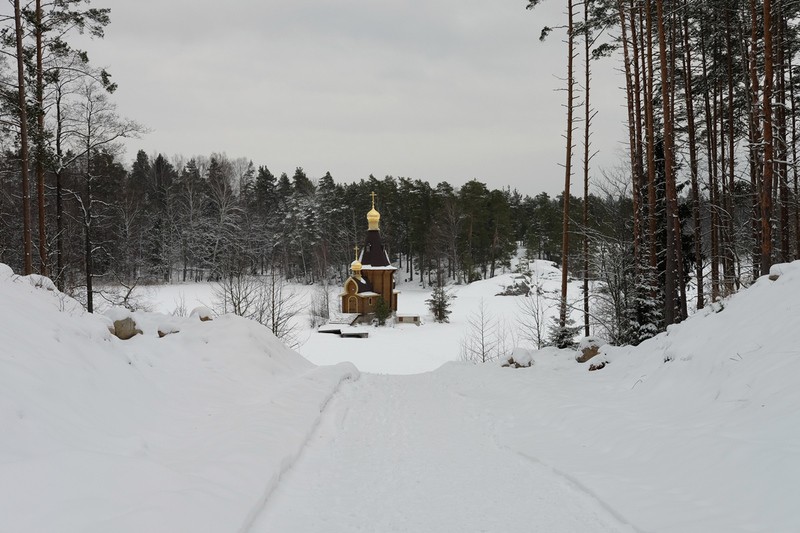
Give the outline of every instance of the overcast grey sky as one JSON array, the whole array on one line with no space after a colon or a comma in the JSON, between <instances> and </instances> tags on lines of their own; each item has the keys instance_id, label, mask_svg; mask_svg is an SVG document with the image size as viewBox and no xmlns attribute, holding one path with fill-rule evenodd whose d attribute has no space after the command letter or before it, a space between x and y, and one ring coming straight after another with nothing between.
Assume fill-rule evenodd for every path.
<instances>
[{"instance_id":1,"label":"overcast grey sky","mask_svg":"<svg viewBox=\"0 0 800 533\"><path fill-rule=\"evenodd\" d=\"M94 7L111 7L112 21L103 40L88 45L94 64L109 67L120 87L115 96L120 113L149 127L152 133L128 144L127 161L139 150L188 156L222 151L231 157L247 157L279 174L301 165L312 179L330 171L338 182L391 175L459 185L475 177L495 188L510 186L530 195L543 191L556 195L563 186L564 132L564 93L557 91L565 74L564 47L557 32L545 44L537 41L541 26L562 23L563 2L548 0L533 12L525 11L525 0L260 0L137 0L93 0ZM595 63L596 150L596 168L616 166L625 134L622 84L617 58Z\"/></svg>"}]
</instances>

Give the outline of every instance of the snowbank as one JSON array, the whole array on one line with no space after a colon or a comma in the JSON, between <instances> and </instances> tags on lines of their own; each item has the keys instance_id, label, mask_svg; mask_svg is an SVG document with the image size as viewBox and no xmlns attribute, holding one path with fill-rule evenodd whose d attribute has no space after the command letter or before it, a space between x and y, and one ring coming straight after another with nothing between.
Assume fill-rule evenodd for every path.
<instances>
[{"instance_id":1,"label":"snowbank","mask_svg":"<svg viewBox=\"0 0 800 533\"><path fill-rule=\"evenodd\" d=\"M343 380L358 378L358 372L350 364L318 368L285 347L263 326L230 315L209 322L145 313L131 314L144 334L122 342L108 332L108 319L85 313L79 304L48 283L14 276L5 265L0 265L0 425L3 429L0 450L0 530L16 532L99 532L185 531L214 533L238 530L250 522L281 475L290 466L318 422L321 411ZM175 332L159 339L157 330L166 323Z\"/></svg>"},{"instance_id":2,"label":"snowbank","mask_svg":"<svg viewBox=\"0 0 800 533\"><path fill-rule=\"evenodd\" d=\"M641 530L667 532L800 531L794 494L800 473L800 389L797 385L800 365L800 261L780 266L780 275L774 282L764 276L748 289L697 314L637 347L602 347L601 356L610 363L600 372L586 372L586 366L573 363L568 355L549 352L535 354L536 372L503 375L504 387L514 390L508 379L517 380L518 391L526 390L533 409L513 426L498 428L499 441L522 454L551 466Z\"/></svg>"}]
</instances>

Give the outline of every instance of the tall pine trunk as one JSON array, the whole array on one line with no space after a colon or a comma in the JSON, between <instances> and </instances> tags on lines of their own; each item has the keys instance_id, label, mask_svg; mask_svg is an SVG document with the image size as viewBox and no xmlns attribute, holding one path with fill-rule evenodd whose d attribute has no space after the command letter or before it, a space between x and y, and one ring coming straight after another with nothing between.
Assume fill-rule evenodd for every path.
<instances>
[{"instance_id":1,"label":"tall pine trunk","mask_svg":"<svg viewBox=\"0 0 800 533\"><path fill-rule=\"evenodd\" d=\"M559 317L559 326L563 331L566 326L567 316L567 290L569 246L569 221L571 166L572 160L572 144L574 100L574 9L573 0L567 0L568 16L567 36L568 42L567 75L567 119L565 165L565 172L563 200L562 249L562 264L561 297Z\"/></svg>"},{"instance_id":2,"label":"tall pine trunk","mask_svg":"<svg viewBox=\"0 0 800 533\"><path fill-rule=\"evenodd\" d=\"M713 303L720 297L719 282L719 244L718 240L719 218L719 209L716 180L717 165L716 148L716 123L715 116L716 102L712 108L710 90L707 85L703 93L706 128L706 147L708 162L709 197L710 211L710 255L711 299ZM704 33L708 29L701 23L700 33L701 45L701 58L703 78L709 84L708 68Z\"/></svg>"},{"instance_id":3,"label":"tall pine trunk","mask_svg":"<svg viewBox=\"0 0 800 533\"><path fill-rule=\"evenodd\" d=\"M685 91L685 100L687 120L687 127L691 182L692 200L692 211L695 263L695 273L697 289L697 295L696 306L698 310L704 308L704 289L702 251L702 231L700 215L700 205L698 171L697 142L693 98L693 82L688 12L683 15L683 42L684 46L683 63ZM684 10L688 9L688 1L684 0Z\"/></svg>"},{"instance_id":4,"label":"tall pine trunk","mask_svg":"<svg viewBox=\"0 0 800 533\"><path fill-rule=\"evenodd\" d=\"M584 0L584 52L585 56L584 87L585 94L584 103L584 140L583 169L584 195L582 219L583 227L583 300L584 322L584 336L590 336L589 293L589 240L588 225L589 191L590 138L592 117L590 103L590 81L591 77L590 60L590 33L588 29L588 22L589 0Z\"/></svg>"},{"instance_id":5,"label":"tall pine trunk","mask_svg":"<svg viewBox=\"0 0 800 533\"><path fill-rule=\"evenodd\" d=\"M645 0L646 22L646 27L642 37L645 42L641 52L647 56L643 58L643 63L646 67L646 79L644 84L644 90L646 134L648 210L648 232L650 275L655 278L658 268L657 245L657 224L656 201L655 170L655 149L654 114L653 104L654 96L654 76L652 38L653 33L652 24L652 8L650 0ZM650 279L650 287L656 287L656 279Z\"/></svg>"},{"instance_id":6,"label":"tall pine trunk","mask_svg":"<svg viewBox=\"0 0 800 533\"><path fill-rule=\"evenodd\" d=\"M633 48L633 56L636 57L635 38L635 31L631 47L629 45L627 31L628 24L624 6L622 0L617 0L617 6L620 24L624 66L627 112L630 170L632 179L633 231L633 244L634 268L638 271L640 256L641 227L640 222L640 196L639 192L641 181L637 166L637 158L638 140L636 130L636 96L634 91L639 89L634 87L631 53L630 48Z\"/></svg>"},{"instance_id":7,"label":"tall pine trunk","mask_svg":"<svg viewBox=\"0 0 800 533\"><path fill-rule=\"evenodd\" d=\"M20 123L20 154L23 221L23 262L25 275L33 274L32 261L32 243L29 171L28 165L29 159L27 105L25 94L24 61L24 53L22 41L23 33L21 18L20 0L14 0L14 8L18 86L18 115Z\"/></svg>"},{"instance_id":8,"label":"tall pine trunk","mask_svg":"<svg viewBox=\"0 0 800 533\"><path fill-rule=\"evenodd\" d=\"M760 254L761 231L760 222L760 199L763 167L762 162L763 147L761 141L761 111L757 65L758 53L758 14L756 0L750 0L749 4L750 12L750 33L748 55L749 90L748 92L750 105L749 124L749 150L751 187L753 192L751 210L751 229L753 242L752 255L752 276L755 280L760 274L761 269Z\"/></svg>"},{"instance_id":9,"label":"tall pine trunk","mask_svg":"<svg viewBox=\"0 0 800 533\"><path fill-rule=\"evenodd\" d=\"M769 272L772 260L772 198L774 161L773 148L772 99L773 77L773 56L771 0L763 0L764 53L763 120L764 148L763 177L762 181L761 202L761 273L765 274Z\"/></svg>"},{"instance_id":10,"label":"tall pine trunk","mask_svg":"<svg viewBox=\"0 0 800 533\"><path fill-rule=\"evenodd\" d=\"M666 197L666 224L667 234L664 317L666 326L677 322L681 319L680 305L677 293L681 277L678 270L682 266L678 264L679 255L678 248L680 244L680 222L678 217L676 185L673 168L673 130L670 87L669 59L667 52L666 31L663 4L663 0L656 0L657 26L659 45L662 102L664 127L664 166Z\"/></svg>"},{"instance_id":11,"label":"tall pine trunk","mask_svg":"<svg viewBox=\"0 0 800 533\"><path fill-rule=\"evenodd\" d=\"M37 187L38 229L40 272L43 276L48 276L48 260L46 230L45 203L44 142L44 100L42 36L43 32L41 0L36 0L35 12L36 22L36 102L37 124L35 168Z\"/></svg>"}]
</instances>

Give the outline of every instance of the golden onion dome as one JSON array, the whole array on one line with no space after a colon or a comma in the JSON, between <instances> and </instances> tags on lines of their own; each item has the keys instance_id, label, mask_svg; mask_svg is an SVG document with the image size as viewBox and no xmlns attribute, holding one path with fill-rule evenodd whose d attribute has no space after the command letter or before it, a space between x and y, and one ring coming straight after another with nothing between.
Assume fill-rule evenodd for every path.
<instances>
[{"instance_id":1,"label":"golden onion dome","mask_svg":"<svg viewBox=\"0 0 800 533\"><path fill-rule=\"evenodd\" d=\"M379 229L380 213L373 208L367 213L368 229L371 230L375 230Z\"/></svg>"},{"instance_id":2,"label":"golden onion dome","mask_svg":"<svg viewBox=\"0 0 800 533\"><path fill-rule=\"evenodd\" d=\"M371 210L367 213L368 229L371 230L379 230L380 213L375 209L375 198L376 194L373 192L371 193L372 199L372 206Z\"/></svg>"}]
</instances>

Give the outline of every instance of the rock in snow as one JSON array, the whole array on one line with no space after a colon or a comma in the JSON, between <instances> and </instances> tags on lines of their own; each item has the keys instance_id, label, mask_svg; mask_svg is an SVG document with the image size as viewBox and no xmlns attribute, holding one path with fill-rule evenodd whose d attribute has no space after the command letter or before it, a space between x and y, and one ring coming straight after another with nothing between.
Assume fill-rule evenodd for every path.
<instances>
[{"instance_id":1,"label":"rock in snow","mask_svg":"<svg viewBox=\"0 0 800 533\"><path fill-rule=\"evenodd\" d=\"M200 321L209 321L213 320L213 312L207 307L203 306L199 306L191 310L190 317L198 317Z\"/></svg>"}]
</instances>

